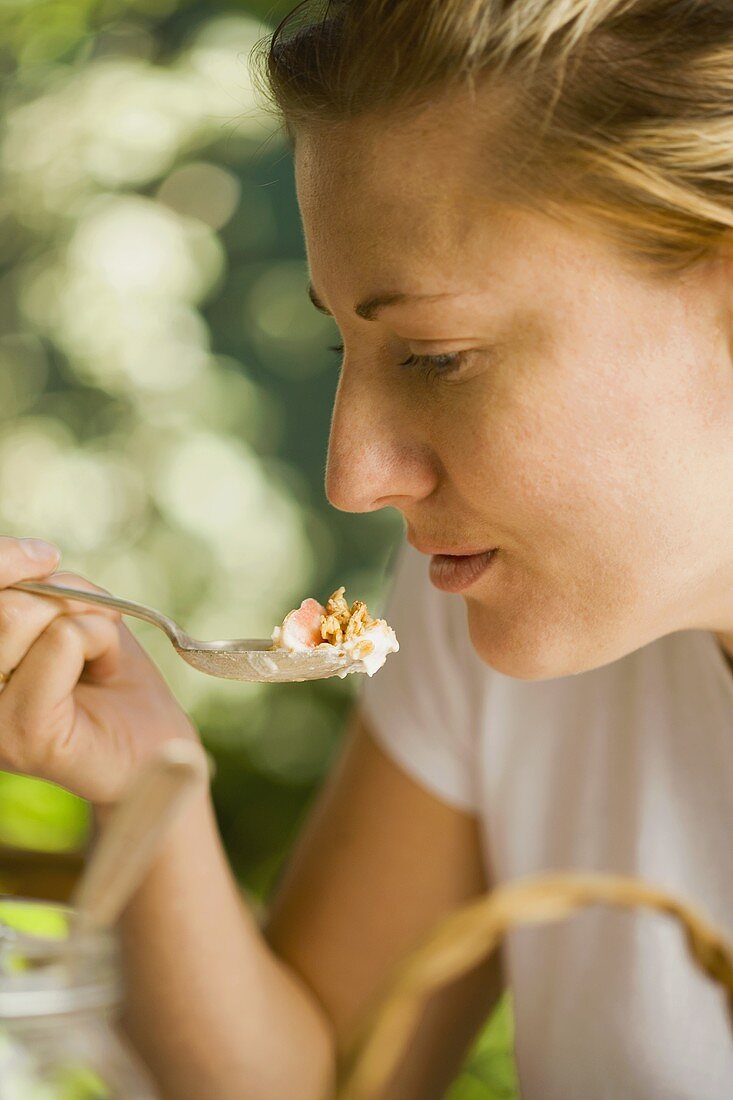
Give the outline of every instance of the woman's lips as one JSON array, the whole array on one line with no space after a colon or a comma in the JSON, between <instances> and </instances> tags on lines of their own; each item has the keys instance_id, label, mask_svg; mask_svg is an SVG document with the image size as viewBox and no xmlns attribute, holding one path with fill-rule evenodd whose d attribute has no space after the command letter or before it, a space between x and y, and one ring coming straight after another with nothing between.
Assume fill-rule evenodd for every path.
<instances>
[{"instance_id":1,"label":"woman's lips","mask_svg":"<svg viewBox=\"0 0 733 1100\"><path fill-rule=\"evenodd\" d=\"M461 592L473 584L485 571L490 565L496 554L496 548L471 555L456 555L436 554L432 556L430 564L430 579L434 586L443 591L454 593Z\"/></svg>"}]
</instances>

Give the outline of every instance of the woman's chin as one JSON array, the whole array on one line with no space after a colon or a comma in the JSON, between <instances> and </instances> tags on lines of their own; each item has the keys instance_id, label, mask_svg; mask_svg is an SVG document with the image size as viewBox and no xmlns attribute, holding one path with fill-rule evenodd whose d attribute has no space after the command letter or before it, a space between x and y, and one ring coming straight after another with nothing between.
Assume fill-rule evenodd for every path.
<instances>
[{"instance_id":1,"label":"woman's chin","mask_svg":"<svg viewBox=\"0 0 733 1100\"><path fill-rule=\"evenodd\" d=\"M468 627L472 646L482 662L506 676L524 680L544 680L577 674L605 662L593 661L589 652L579 655L578 638L571 638L555 624L542 623L535 617L531 623L519 617L508 623L474 600L467 600Z\"/></svg>"}]
</instances>

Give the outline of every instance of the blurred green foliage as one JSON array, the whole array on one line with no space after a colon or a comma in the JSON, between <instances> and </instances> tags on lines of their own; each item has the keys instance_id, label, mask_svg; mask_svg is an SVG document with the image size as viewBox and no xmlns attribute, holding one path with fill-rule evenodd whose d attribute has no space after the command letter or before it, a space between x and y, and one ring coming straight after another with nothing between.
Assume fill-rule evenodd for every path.
<instances>
[{"instance_id":1,"label":"blurred green foliage","mask_svg":"<svg viewBox=\"0 0 733 1100\"><path fill-rule=\"evenodd\" d=\"M86 808L79 800L61 788L23 776L0 772L0 839L3 843L22 848L26 847L49 852L72 850L79 848L85 841L88 826Z\"/></svg>"},{"instance_id":2,"label":"blurred green foliage","mask_svg":"<svg viewBox=\"0 0 733 1100\"><path fill-rule=\"evenodd\" d=\"M505 997L496 1010L488 1026L484 1028L466 1062L462 1073L444 1100L518 1100L518 1085L513 1055L514 1028L510 997Z\"/></svg>"},{"instance_id":3,"label":"blurred green foliage","mask_svg":"<svg viewBox=\"0 0 733 1100\"><path fill-rule=\"evenodd\" d=\"M247 59L253 43L291 4L260 0L3 0L0 4L1 149L0 228L0 531L53 539L64 551L63 567L84 574L113 591L164 609L199 637L264 635L305 592L324 598L338 584L379 607L391 550L402 529L393 513L349 517L326 506L322 475L336 369L327 347L337 333L307 302L304 254L288 151L253 92ZM210 680L180 663L162 635L136 623L135 629L198 724L217 765L214 795L224 841L238 878L257 898L266 896L337 745L356 685L351 680L271 688ZM86 835L86 807L66 792L18 776L0 775L0 841L56 850L80 845ZM504 1008L477 1046L449 1100L506 1099L514 1094L509 1014Z\"/></svg>"}]
</instances>

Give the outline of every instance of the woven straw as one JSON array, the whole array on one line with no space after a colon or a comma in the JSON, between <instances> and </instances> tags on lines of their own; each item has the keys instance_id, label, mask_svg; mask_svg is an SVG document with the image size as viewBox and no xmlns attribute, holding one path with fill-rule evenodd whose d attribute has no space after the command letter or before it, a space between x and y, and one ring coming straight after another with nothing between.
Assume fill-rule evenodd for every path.
<instances>
[{"instance_id":1,"label":"woven straw","mask_svg":"<svg viewBox=\"0 0 733 1100\"><path fill-rule=\"evenodd\" d=\"M494 951L508 931L516 927L559 920L596 903L623 908L643 907L674 917L680 924L694 964L725 989L730 1020L733 1025L733 949L724 935L693 907L643 881L627 877L597 874L554 874L520 880L502 887L448 915L395 969L376 1007L370 1011L348 1048L342 1063L338 1100L375 1100L395 1069L412 1036L426 996L472 969Z\"/></svg>"}]
</instances>

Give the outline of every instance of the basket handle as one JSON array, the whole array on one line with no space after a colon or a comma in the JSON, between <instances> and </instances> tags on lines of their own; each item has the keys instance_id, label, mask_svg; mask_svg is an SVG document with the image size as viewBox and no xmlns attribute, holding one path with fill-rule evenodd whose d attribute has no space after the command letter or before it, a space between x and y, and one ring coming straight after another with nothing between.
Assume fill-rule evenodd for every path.
<instances>
[{"instance_id":1,"label":"basket handle","mask_svg":"<svg viewBox=\"0 0 733 1100\"><path fill-rule=\"evenodd\" d=\"M420 1014L423 998L445 983L464 974L493 952L508 931L515 927L559 920L592 905L602 904L623 908L647 908L669 915L680 923L694 964L725 989L733 1027L733 950L726 937L693 907L639 879L615 875L562 873L525 878L503 886L460 908L442 920L395 968L376 1007L370 1010L350 1044L342 1063L337 1100L372 1100L388 1080L411 1037Z\"/></svg>"}]
</instances>

